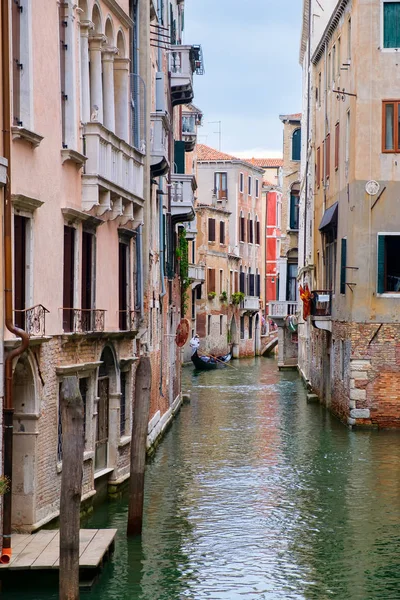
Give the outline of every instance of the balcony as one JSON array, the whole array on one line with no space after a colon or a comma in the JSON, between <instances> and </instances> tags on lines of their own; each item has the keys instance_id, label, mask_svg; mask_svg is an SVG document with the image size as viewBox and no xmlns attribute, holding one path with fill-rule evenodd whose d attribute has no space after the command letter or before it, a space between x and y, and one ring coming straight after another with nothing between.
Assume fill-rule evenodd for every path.
<instances>
[{"instance_id":1,"label":"balcony","mask_svg":"<svg viewBox=\"0 0 400 600\"><path fill-rule=\"evenodd\" d=\"M325 290L312 290L311 313L311 319L314 327L321 330L332 331L332 324L331 320L332 310L332 292Z\"/></svg>"},{"instance_id":2,"label":"balcony","mask_svg":"<svg viewBox=\"0 0 400 600\"><path fill-rule=\"evenodd\" d=\"M45 315L49 312L43 305L39 304L24 310L14 310L15 324L18 327L26 331L30 337L45 337Z\"/></svg>"},{"instance_id":3,"label":"balcony","mask_svg":"<svg viewBox=\"0 0 400 600\"><path fill-rule=\"evenodd\" d=\"M205 281L205 266L196 264L189 264L189 270L188 274L189 278L190 279L194 281L203 282Z\"/></svg>"},{"instance_id":4,"label":"balcony","mask_svg":"<svg viewBox=\"0 0 400 600\"><path fill-rule=\"evenodd\" d=\"M247 311L256 312L260 309L260 302L259 297L249 296L245 296L244 300L240 303L240 309L243 310Z\"/></svg>"},{"instance_id":5,"label":"balcony","mask_svg":"<svg viewBox=\"0 0 400 600\"><path fill-rule=\"evenodd\" d=\"M144 158L143 154L118 137L98 122L93 122L84 124L84 153L87 157L82 180L82 206L84 210L89 210L95 206L99 206L101 213L112 209L112 200L119 198L142 204L143 200L143 188Z\"/></svg>"},{"instance_id":6,"label":"balcony","mask_svg":"<svg viewBox=\"0 0 400 600\"><path fill-rule=\"evenodd\" d=\"M101 309L85 309L63 308L63 331L69 333L95 333L104 332L105 322L105 310Z\"/></svg>"},{"instance_id":7,"label":"balcony","mask_svg":"<svg viewBox=\"0 0 400 600\"><path fill-rule=\"evenodd\" d=\"M185 147L185 152L192 152L196 146L197 138L196 114L183 114L182 117L182 140L184 141Z\"/></svg>"},{"instance_id":8,"label":"balcony","mask_svg":"<svg viewBox=\"0 0 400 600\"><path fill-rule=\"evenodd\" d=\"M182 222L191 221L195 218L194 203L195 201L194 192L197 188L196 180L194 175L176 174L171 175L171 211L172 219L176 222Z\"/></svg>"},{"instance_id":9,"label":"balcony","mask_svg":"<svg viewBox=\"0 0 400 600\"><path fill-rule=\"evenodd\" d=\"M151 130L150 134L151 138L151 155L150 159L151 173L153 177L163 176L169 169L170 163L169 165L168 143L169 139L168 132L168 120L167 113L151 113Z\"/></svg>"},{"instance_id":10,"label":"balcony","mask_svg":"<svg viewBox=\"0 0 400 600\"><path fill-rule=\"evenodd\" d=\"M298 302L288 301L274 301L268 303L269 309L269 317L275 320L276 318L281 319L285 319L287 316L296 314L298 310Z\"/></svg>"},{"instance_id":11,"label":"balcony","mask_svg":"<svg viewBox=\"0 0 400 600\"><path fill-rule=\"evenodd\" d=\"M192 46L176 46L170 53L171 90L172 101L172 105L175 106L182 104L188 104L192 101L194 96L193 87L193 74L195 70L195 58Z\"/></svg>"},{"instance_id":12,"label":"balcony","mask_svg":"<svg viewBox=\"0 0 400 600\"><path fill-rule=\"evenodd\" d=\"M186 239L190 241L192 241L195 239L198 232L197 229L197 223L196 219L193 220L183 224L185 228L186 232Z\"/></svg>"},{"instance_id":13,"label":"balcony","mask_svg":"<svg viewBox=\"0 0 400 600\"><path fill-rule=\"evenodd\" d=\"M119 329L122 331L137 331L139 326L138 320L140 311L128 310L122 310L118 311L119 323Z\"/></svg>"}]
</instances>

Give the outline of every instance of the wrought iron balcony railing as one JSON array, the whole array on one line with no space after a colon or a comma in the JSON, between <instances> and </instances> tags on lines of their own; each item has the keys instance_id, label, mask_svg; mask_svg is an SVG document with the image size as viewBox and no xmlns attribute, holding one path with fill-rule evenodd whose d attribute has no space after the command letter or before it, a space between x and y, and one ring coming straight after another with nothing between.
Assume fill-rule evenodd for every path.
<instances>
[{"instance_id":1,"label":"wrought iron balcony railing","mask_svg":"<svg viewBox=\"0 0 400 600\"><path fill-rule=\"evenodd\" d=\"M136 331L138 327L138 319L140 311L130 310L122 310L118 311L119 319L119 329L122 331Z\"/></svg>"},{"instance_id":2,"label":"wrought iron balcony railing","mask_svg":"<svg viewBox=\"0 0 400 600\"><path fill-rule=\"evenodd\" d=\"M23 310L14 310L15 322L16 326L24 330L32 337L41 337L45 336L45 315L49 312L43 305L39 304Z\"/></svg>"},{"instance_id":3,"label":"wrought iron balcony railing","mask_svg":"<svg viewBox=\"0 0 400 600\"><path fill-rule=\"evenodd\" d=\"M312 290L311 316L330 317L332 313L332 292L325 290Z\"/></svg>"},{"instance_id":4,"label":"wrought iron balcony railing","mask_svg":"<svg viewBox=\"0 0 400 600\"><path fill-rule=\"evenodd\" d=\"M63 308L63 328L65 332L76 333L99 332L103 332L105 327L105 309L87 309Z\"/></svg>"}]
</instances>

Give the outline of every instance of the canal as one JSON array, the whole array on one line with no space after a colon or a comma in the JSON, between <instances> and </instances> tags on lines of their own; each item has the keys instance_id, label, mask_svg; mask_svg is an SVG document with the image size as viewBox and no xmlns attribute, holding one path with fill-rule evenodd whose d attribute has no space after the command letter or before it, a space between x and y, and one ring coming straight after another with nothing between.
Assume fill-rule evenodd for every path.
<instances>
[{"instance_id":1,"label":"canal","mask_svg":"<svg viewBox=\"0 0 400 600\"><path fill-rule=\"evenodd\" d=\"M196 374L190 368L184 369L184 389L191 389L191 404L184 406L148 467L146 476L145 525L142 540L125 541L127 505L125 500L108 504L97 510L88 526L120 528L114 558L105 568L97 585L81 597L90 600L192 600L281 599L398 600L400 596L400 438L396 432L351 432L319 405L307 404L303 386L296 372L279 372L273 359L250 359L232 363L236 368ZM56 600L57 593L42 588L4 594L4 598L23 600Z\"/></svg>"}]
</instances>

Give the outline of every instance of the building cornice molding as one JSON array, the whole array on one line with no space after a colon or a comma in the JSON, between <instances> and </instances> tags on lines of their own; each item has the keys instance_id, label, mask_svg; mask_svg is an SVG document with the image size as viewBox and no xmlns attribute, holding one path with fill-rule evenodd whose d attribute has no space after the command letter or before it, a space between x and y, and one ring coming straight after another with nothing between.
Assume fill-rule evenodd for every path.
<instances>
[{"instance_id":1,"label":"building cornice molding","mask_svg":"<svg viewBox=\"0 0 400 600\"><path fill-rule=\"evenodd\" d=\"M206 160L202 159L204 160L199 160L196 162L200 165L205 164L223 164L227 165L231 164L235 166L242 165L246 166L247 168L252 170L260 174L264 174L265 170L252 164L240 159L224 160L215 159L215 160L209 159L211 160Z\"/></svg>"},{"instance_id":2,"label":"building cornice molding","mask_svg":"<svg viewBox=\"0 0 400 600\"><path fill-rule=\"evenodd\" d=\"M349 0L339 0L332 14L324 31L311 59L312 64L317 64L321 57L324 50L325 45L329 42L344 12L346 7L349 3Z\"/></svg>"},{"instance_id":3,"label":"building cornice molding","mask_svg":"<svg viewBox=\"0 0 400 600\"><path fill-rule=\"evenodd\" d=\"M133 21L129 16L118 4L115 0L103 0L104 4L116 15L122 24L129 28L133 27Z\"/></svg>"},{"instance_id":4,"label":"building cornice molding","mask_svg":"<svg viewBox=\"0 0 400 600\"><path fill-rule=\"evenodd\" d=\"M23 194L12 194L11 199L14 209L19 210L24 210L28 212L32 212L41 207L45 203L37 198L27 196Z\"/></svg>"}]
</instances>

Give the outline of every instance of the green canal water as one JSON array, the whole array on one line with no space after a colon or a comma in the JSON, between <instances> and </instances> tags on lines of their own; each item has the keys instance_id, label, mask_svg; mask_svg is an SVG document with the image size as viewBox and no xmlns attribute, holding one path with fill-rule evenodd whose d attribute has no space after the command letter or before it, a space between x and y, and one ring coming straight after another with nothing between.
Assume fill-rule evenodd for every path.
<instances>
[{"instance_id":1,"label":"green canal water","mask_svg":"<svg viewBox=\"0 0 400 600\"><path fill-rule=\"evenodd\" d=\"M307 405L304 388L295 372L278 373L275 360L257 359L233 363L238 370L228 369L196 374L190 369L184 369L184 389L191 389L191 404L183 407L147 469L144 530L142 540L127 540L125 536L127 505L125 499L98 508L89 525L93 527L115 527L119 529L115 553L92 591L80 595L86 600L241 600L281 599L400 600L400 438L397 432L351 432L318 405ZM56 591L36 584L18 592L5 592L2 597L17 600L56 600Z\"/></svg>"}]
</instances>

